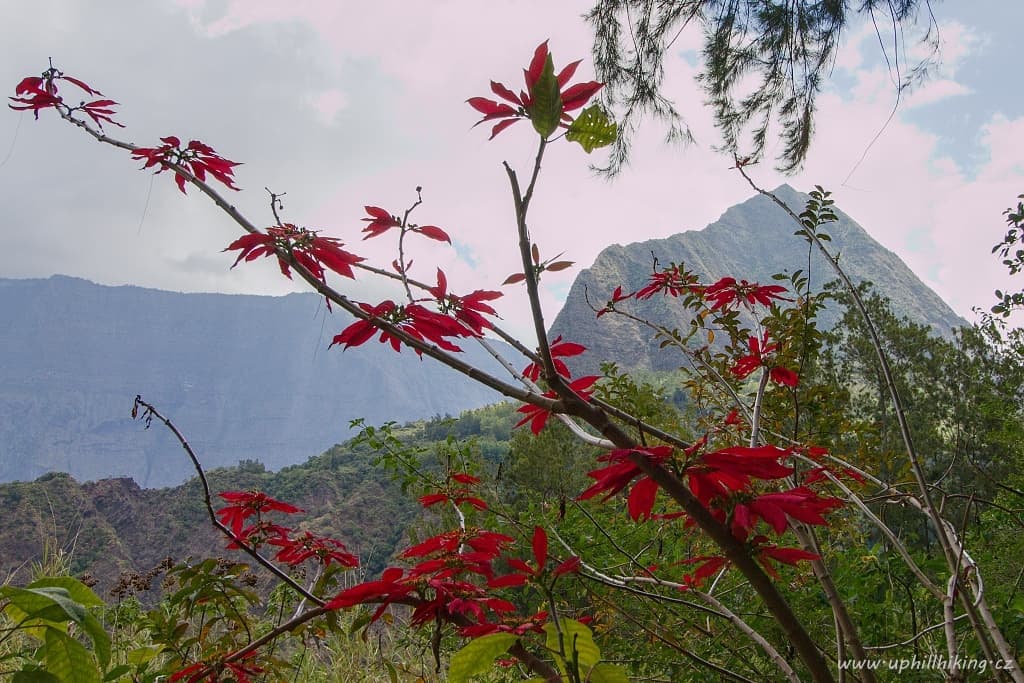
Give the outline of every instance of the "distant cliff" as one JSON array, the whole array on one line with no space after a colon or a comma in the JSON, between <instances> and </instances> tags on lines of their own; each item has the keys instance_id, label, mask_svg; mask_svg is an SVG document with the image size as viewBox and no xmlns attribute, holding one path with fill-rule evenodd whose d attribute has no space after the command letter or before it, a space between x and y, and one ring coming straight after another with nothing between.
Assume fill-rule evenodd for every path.
<instances>
[{"instance_id":1,"label":"distant cliff","mask_svg":"<svg viewBox=\"0 0 1024 683\"><path fill-rule=\"evenodd\" d=\"M663 239L607 247L591 267L582 271L573 283L564 306L552 325L551 333L586 345L590 351L576 365L581 370L593 371L601 360L614 360L623 368L673 369L683 362L677 354L661 351L650 330L620 316L610 315L597 319L589 303L601 307L620 283L625 291L634 291L646 284L655 257L663 267L673 262L683 264L709 283L725 276L771 284L773 274L801 269L807 271L808 243L793 234L800 227L769 198L759 195L727 210L719 219L702 230L685 232ZM831 237L831 248L855 282L872 281L879 292L890 298L897 314L929 326L942 335L966 323L893 253L880 245L850 217L838 211L839 221L824 228ZM671 298L656 296L635 306L640 316L672 328L685 329L689 319ZM831 268L815 250L811 255L812 285L816 290L835 277ZM774 192L798 214L803 210L807 197L785 184ZM821 320L827 328L836 322L835 310L823 313Z\"/></svg>"},{"instance_id":2,"label":"distant cliff","mask_svg":"<svg viewBox=\"0 0 1024 683\"><path fill-rule=\"evenodd\" d=\"M109 590L122 570L147 571L169 555L179 562L188 556L242 556L225 550L225 538L210 524L198 479L165 489L143 489L127 477L82 483L63 473L50 473L33 482L0 483L0 507L4 512L4 523L0 528L0 574L25 581L33 564L60 550L70 561L72 573L88 572L99 581L98 590ZM307 462L271 473L252 463L232 468L213 470L208 474L213 491L258 489L303 508L304 513L280 522L343 540L371 574L383 568L416 519L418 508L381 469L372 465L375 453L340 446ZM215 508L224 502L215 497Z\"/></svg>"},{"instance_id":3,"label":"distant cliff","mask_svg":"<svg viewBox=\"0 0 1024 683\"><path fill-rule=\"evenodd\" d=\"M128 416L136 393L157 406L185 432L206 467L228 466L250 458L274 469L301 462L351 437L349 421L362 416L371 424L453 414L499 400L496 393L410 351L399 354L376 342L345 352L327 347L332 337L352 320L347 314L325 314L323 299L310 293L277 297L175 293L131 287L108 287L58 275L48 279L0 280L0 450L0 481L30 481L49 471L67 472L82 481L127 475L145 488L179 483L192 475L188 460L165 428L145 430ZM473 344L462 345L475 363L500 371L494 361Z\"/></svg>"}]
</instances>

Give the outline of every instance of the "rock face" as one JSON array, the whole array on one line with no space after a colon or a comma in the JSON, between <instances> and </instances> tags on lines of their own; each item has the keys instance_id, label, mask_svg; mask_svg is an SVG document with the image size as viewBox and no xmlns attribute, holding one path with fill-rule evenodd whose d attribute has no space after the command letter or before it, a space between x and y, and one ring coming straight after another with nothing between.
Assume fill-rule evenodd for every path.
<instances>
[{"instance_id":1,"label":"rock face","mask_svg":"<svg viewBox=\"0 0 1024 683\"><path fill-rule=\"evenodd\" d=\"M584 344L590 350L573 366L576 371L593 372L600 360L615 360L622 368L664 370L678 367L683 362L677 354L661 351L650 330L620 316L607 315L597 319L587 300L600 308L619 284L626 291L635 291L647 283L655 256L661 265L677 262L700 275L703 281L711 282L726 276L769 284L773 274L801 269L807 271L808 243L793 234L798 228L790 217L767 197L759 195L727 210L719 219L702 230L681 233L668 238L605 248L591 267L582 271L573 283L565 305L552 325L551 333ZM839 221L824 228L831 237L832 252L840 254L840 262L855 282L871 281L877 290L890 298L897 313L919 323L930 325L939 334L948 335L953 328L967 324L893 253L876 242L850 217L838 211ZM669 298L657 296L632 308L642 317L672 328L685 330L690 318ZM834 278L832 269L815 250L811 255L812 287L817 290ZM807 197L785 184L773 192L798 214L803 210ZM823 313L822 322L827 328L836 322L837 311Z\"/></svg>"},{"instance_id":2,"label":"rock face","mask_svg":"<svg viewBox=\"0 0 1024 683\"><path fill-rule=\"evenodd\" d=\"M127 477L82 483L63 473L49 473L32 482L0 483L0 507L4 512L4 524L0 526L0 573L17 583L29 580L33 563L51 564L62 558L73 575L86 571L99 582L97 590L102 597L115 584L121 571L130 570L144 573L169 555L176 561L192 557L226 556L238 560L242 556L225 550L225 538L211 526L197 478L169 489L144 489ZM305 512L290 518L274 517L278 522L343 540L370 574L381 570L412 525L419 508L382 469L373 466L374 453L335 447L322 455L272 473L253 463L207 472L213 491L258 489L302 508ZM214 505L219 508L223 501L214 497Z\"/></svg>"},{"instance_id":3,"label":"rock face","mask_svg":"<svg viewBox=\"0 0 1024 683\"><path fill-rule=\"evenodd\" d=\"M136 393L153 403L186 434L205 466L218 467L254 459L273 469L301 462L350 437L349 421L363 417L371 424L451 414L497 401L498 394L410 351L396 354L389 347L374 342L346 352L327 348L332 336L352 320L346 314L325 314L323 300L312 293L278 297L174 293L131 287L107 287L56 275L46 280L0 280L0 430L0 481L32 480L50 471L68 472L81 481L127 475L144 487L169 486L193 476L189 462L166 428L145 429L129 415ZM502 373L491 358L472 343L462 344L472 361Z\"/></svg>"}]
</instances>

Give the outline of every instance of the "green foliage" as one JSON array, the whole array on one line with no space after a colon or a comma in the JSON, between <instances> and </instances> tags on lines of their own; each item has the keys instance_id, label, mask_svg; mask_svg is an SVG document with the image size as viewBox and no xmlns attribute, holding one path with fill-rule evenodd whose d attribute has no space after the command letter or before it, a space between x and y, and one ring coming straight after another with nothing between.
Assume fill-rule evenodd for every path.
<instances>
[{"instance_id":1,"label":"green foliage","mask_svg":"<svg viewBox=\"0 0 1024 683\"><path fill-rule=\"evenodd\" d=\"M566 139L571 142L578 142L588 155L595 149L605 147L614 143L617 137L617 124L599 104L593 104L582 111L578 117L571 123L566 133Z\"/></svg>"},{"instance_id":2,"label":"green foliage","mask_svg":"<svg viewBox=\"0 0 1024 683\"><path fill-rule=\"evenodd\" d=\"M594 30L594 54L598 78L606 83L605 98L621 109L621 128L629 133L637 127L637 119L649 114L667 123L669 141L691 140L691 133L662 88L667 57L678 34L691 24L704 32L701 82L728 150L759 158L768 144L768 128L775 123L781 127L780 169L788 173L800 169L812 139L816 98L830 73L841 35L859 14L874 17L880 9L891 24L890 33L909 29L920 16L933 23L927 0L901 0L887 4L872 0L860 3L854 12L847 3L810 0L783 3L754 1L682 0L638 5L630 0L597 0L587 16ZM924 77L938 59L938 31L928 31L922 40L927 55L905 75L901 90ZM628 159L629 135L619 137L607 170L618 172ZM910 61L905 54L895 56L898 63Z\"/></svg>"},{"instance_id":3,"label":"green foliage","mask_svg":"<svg viewBox=\"0 0 1024 683\"><path fill-rule=\"evenodd\" d=\"M44 577L22 588L8 585L0 587L0 634L0 662L20 663L20 668L13 672L15 680L56 681L63 683L99 683L108 667L111 657L111 640L91 608L104 604L87 586L70 577ZM93 648L89 650L78 640L79 634L87 638Z\"/></svg>"},{"instance_id":4,"label":"green foliage","mask_svg":"<svg viewBox=\"0 0 1024 683\"><path fill-rule=\"evenodd\" d=\"M1014 275L1024 270L1024 248L1020 248L1024 240L1024 202L1019 201L1016 208L1010 207L1004 211L1008 228L1003 240L992 248L992 253L997 254L1002 258L1002 263L1008 270L1010 274ZM1004 292L996 289L995 296L1000 301L991 307L991 313L1007 318L1013 311L1024 308L1024 290L1017 292ZM1024 194L1017 198L1024 200Z\"/></svg>"},{"instance_id":5,"label":"green foliage","mask_svg":"<svg viewBox=\"0 0 1024 683\"><path fill-rule=\"evenodd\" d=\"M593 683L628 683L628 679L624 671L619 667L603 662L601 652L594 640L592 630L580 622L570 619L561 619L556 623L552 622L545 625L546 643L548 650L554 653L556 663L565 680L573 682L589 681Z\"/></svg>"},{"instance_id":6,"label":"green foliage","mask_svg":"<svg viewBox=\"0 0 1024 683\"><path fill-rule=\"evenodd\" d=\"M492 668L495 659L506 652L519 639L516 635L509 633L493 633L471 640L452 656L448 671L449 683L465 683L474 680L474 676L486 672Z\"/></svg>"}]
</instances>

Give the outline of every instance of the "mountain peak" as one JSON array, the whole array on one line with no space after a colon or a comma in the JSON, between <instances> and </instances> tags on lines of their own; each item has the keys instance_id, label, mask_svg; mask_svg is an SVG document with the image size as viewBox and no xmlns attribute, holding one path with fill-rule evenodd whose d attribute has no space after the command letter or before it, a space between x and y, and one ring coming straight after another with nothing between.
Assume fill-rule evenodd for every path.
<instances>
[{"instance_id":1,"label":"mountain peak","mask_svg":"<svg viewBox=\"0 0 1024 683\"><path fill-rule=\"evenodd\" d=\"M818 291L835 277L830 265L815 251L811 253L808 269L808 243L793 234L800 226L768 196L757 194L725 211L718 220L700 230L683 232L666 238L604 249L591 267L581 271L572 285L565 305L554 321L551 332L588 346L592 366L587 371L595 370L598 360L613 360L625 368L671 369L679 366L681 360L677 355L661 352L648 329L614 314L597 319L587 302L604 302L618 284L633 292L645 285L652 269L652 252L660 264L681 263L708 282L727 276L768 283L774 274L803 269L810 279L812 289ZM837 210L838 220L824 227L830 236L832 249L855 282L869 281L892 300L896 312L947 336L953 328L966 324L893 253L880 245L853 219ZM671 298L655 297L634 306L639 316L672 328L684 328L690 320ZM783 183L772 192L795 213L802 212L808 196ZM838 311L828 309L819 317L826 328L838 321Z\"/></svg>"}]
</instances>

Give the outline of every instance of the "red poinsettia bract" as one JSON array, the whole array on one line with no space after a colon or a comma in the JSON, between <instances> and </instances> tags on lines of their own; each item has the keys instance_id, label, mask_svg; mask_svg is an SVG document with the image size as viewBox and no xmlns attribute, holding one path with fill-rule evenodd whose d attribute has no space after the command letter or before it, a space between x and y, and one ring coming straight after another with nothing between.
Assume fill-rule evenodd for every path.
<instances>
[{"instance_id":1,"label":"red poinsettia bract","mask_svg":"<svg viewBox=\"0 0 1024 683\"><path fill-rule=\"evenodd\" d=\"M447 279L443 271L438 267L437 272L437 286L427 289L436 300L442 313L449 315L463 324L471 330L475 336L481 336L484 330L492 327L491 323L483 315L497 316L495 309L485 302L494 300L501 297L503 293L492 290L478 290L463 296L456 295L449 292Z\"/></svg>"},{"instance_id":2,"label":"red poinsettia bract","mask_svg":"<svg viewBox=\"0 0 1024 683\"><path fill-rule=\"evenodd\" d=\"M777 534L781 535L788 526L788 517L807 524L823 526L828 524L823 516L843 506L843 501L833 497L822 497L808 488L803 486L784 491L761 494L744 505L750 512L751 523L747 527L752 527L753 522L758 516L769 524Z\"/></svg>"},{"instance_id":3,"label":"red poinsettia bract","mask_svg":"<svg viewBox=\"0 0 1024 683\"><path fill-rule=\"evenodd\" d=\"M792 301L780 295L787 291L785 287L778 285L761 285L743 280L737 281L731 277L724 277L715 283L706 287L703 293L705 298L713 302L710 310L727 309L738 302L750 306L756 303L765 306L771 306L773 300Z\"/></svg>"},{"instance_id":4,"label":"red poinsettia bract","mask_svg":"<svg viewBox=\"0 0 1024 683\"><path fill-rule=\"evenodd\" d=\"M599 457L599 461L613 463L608 466L588 473L589 477L595 479L595 483L578 496L578 500L585 500L603 493L602 502L607 500L625 488L638 476L642 475L643 471L633 460L633 454L640 455L651 463L658 464L665 462L671 457L673 450L671 446L655 446L629 449L617 449ZM650 477L644 476L632 487L628 501L628 512L635 521L650 518L656 499L658 486Z\"/></svg>"},{"instance_id":5,"label":"red poinsettia bract","mask_svg":"<svg viewBox=\"0 0 1024 683\"><path fill-rule=\"evenodd\" d=\"M351 267L365 259L342 249L343 243L336 238L319 236L317 232L286 223L281 225L269 227L264 233L248 233L231 243L224 251L238 250L239 254L232 268L242 261L251 262L261 257L278 256L278 261L282 274L291 279L290 264L279 255L277 248L290 253L297 262L304 267L318 280L325 283L325 268L350 279L356 278Z\"/></svg>"},{"instance_id":6,"label":"red poinsettia bract","mask_svg":"<svg viewBox=\"0 0 1024 683\"><path fill-rule=\"evenodd\" d=\"M753 551L758 561L769 575L776 580L780 579L778 572L773 565L773 562L796 566L799 562L819 560L821 556L801 549L781 547L768 542L768 538L764 536L757 536L752 541Z\"/></svg>"},{"instance_id":7,"label":"red poinsettia bract","mask_svg":"<svg viewBox=\"0 0 1024 683\"><path fill-rule=\"evenodd\" d=\"M481 479L467 473L454 473L449 475L444 490L423 495L419 498L419 502L425 509L441 503L451 502L457 506L467 504L479 510L486 510L488 507L486 502L473 494L471 487L479 483Z\"/></svg>"},{"instance_id":8,"label":"red poinsettia bract","mask_svg":"<svg viewBox=\"0 0 1024 683\"><path fill-rule=\"evenodd\" d=\"M545 611L540 611L529 617L523 618L507 618L501 623L491 623L484 621L480 623L460 629L459 634L465 638L476 638L494 633L510 633L521 636L527 633L544 633L543 625L548 621L549 612Z\"/></svg>"},{"instance_id":9,"label":"red poinsettia bract","mask_svg":"<svg viewBox=\"0 0 1024 683\"><path fill-rule=\"evenodd\" d=\"M343 591L326 604L329 609L348 607L358 604L380 603L372 619L378 618L389 604L398 600L415 605L410 623L419 625L458 615L471 617L478 622L485 622L488 613L504 615L515 611L515 606L507 601L490 595L485 587L467 580L466 576L476 575L489 580L493 575L492 563L513 540L510 536L476 528L450 531L431 537L403 552L402 558L419 560L408 573L399 568L390 568L384 571L380 580L367 582Z\"/></svg>"},{"instance_id":10,"label":"red poinsettia bract","mask_svg":"<svg viewBox=\"0 0 1024 683\"><path fill-rule=\"evenodd\" d=\"M525 416L514 427L518 427L529 423L531 431L534 435L539 434L544 427L551 413L545 408L531 404L526 404L517 410ZM597 376L585 376L571 382L568 386L576 395L585 400L589 400L592 393L593 384L601 377ZM547 398L557 398L557 394L553 391L548 391L542 395Z\"/></svg>"},{"instance_id":11,"label":"red poinsettia bract","mask_svg":"<svg viewBox=\"0 0 1024 683\"><path fill-rule=\"evenodd\" d=\"M460 348L446 339L448 337L463 337L472 336L473 332L456 319L427 309L417 303L400 306L389 299L375 306L364 303L357 304L371 318L358 320L350 325L333 338L331 345L340 344L346 349L363 344L379 332L381 343L389 342L396 352L401 352L402 339L379 327L372 320L378 320L390 323L410 336L420 341L433 343L443 350L460 353ZM415 349L417 355L422 355L422 351Z\"/></svg>"},{"instance_id":12,"label":"red poinsettia bract","mask_svg":"<svg viewBox=\"0 0 1024 683\"><path fill-rule=\"evenodd\" d=\"M240 190L234 185L233 168L242 164L223 158L211 147L197 140L193 140L183 147L180 139L175 136L159 138L164 144L158 147L148 148L138 147L131 151L132 158L145 161L143 169L158 167L155 173L159 174L168 169L174 170L176 183L180 191L185 195L188 178L178 170L175 166L190 172L197 180L205 182L208 174L232 190Z\"/></svg>"},{"instance_id":13,"label":"red poinsettia bract","mask_svg":"<svg viewBox=\"0 0 1024 683\"><path fill-rule=\"evenodd\" d=\"M280 548L274 559L294 567L312 558L322 565L327 566L333 562L343 567L354 568L359 566L359 561L356 556L348 552L344 544L336 539L315 536L308 530L294 537L284 534L268 539L267 543Z\"/></svg>"},{"instance_id":14,"label":"red poinsettia bract","mask_svg":"<svg viewBox=\"0 0 1024 683\"><path fill-rule=\"evenodd\" d=\"M363 230L365 234L364 240L384 234L392 228L402 226L402 221L397 217L381 207L373 206L364 206L369 217L361 219L369 224ZM432 225L408 225L406 230L417 233L434 240L451 243L451 238L443 229Z\"/></svg>"},{"instance_id":15,"label":"red poinsettia bract","mask_svg":"<svg viewBox=\"0 0 1024 683\"><path fill-rule=\"evenodd\" d=\"M689 588L699 588L702 583L725 567L729 564L727 558L720 556L698 556L683 560L681 564L699 564L696 570L690 574L686 574L683 578L684 585Z\"/></svg>"},{"instance_id":16,"label":"red poinsettia bract","mask_svg":"<svg viewBox=\"0 0 1024 683\"><path fill-rule=\"evenodd\" d=\"M510 587L524 585L534 578L540 577L545 571L548 557L548 539L545 530L536 525L532 539L532 548L534 559L533 566L518 558L508 558L508 565L518 572L488 580L488 585L492 588ZM551 575L557 577L577 572L582 564L580 557L574 556L560 563L552 570Z\"/></svg>"},{"instance_id":17,"label":"red poinsettia bract","mask_svg":"<svg viewBox=\"0 0 1024 683\"><path fill-rule=\"evenodd\" d=\"M97 99L90 102L82 101L78 106L72 106L65 103L63 97L59 95L57 81L67 81L90 95L103 98L103 94L79 79L66 75L52 67L40 76L26 77L19 82L15 90L17 96L8 98L18 104L8 104L11 109L22 111L32 111L36 120L39 116L39 112L44 109L66 107L66 113L71 114L76 111L83 111L102 130L104 121L119 127L125 127L120 123L113 120L115 101L108 99Z\"/></svg>"},{"instance_id":18,"label":"red poinsettia bract","mask_svg":"<svg viewBox=\"0 0 1024 683\"><path fill-rule=\"evenodd\" d=\"M715 498L726 498L732 494L747 490L750 486L751 479L766 480L782 479L793 474L794 468L779 463L780 459L789 455L791 451L771 445L754 447L732 446L701 455L695 463L686 468L686 472L691 490L701 503L706 506Z\"/></svg>"},{"instance_id":19,"label":"red poinsettia bract","mask_svg":"<svg viewBox=\"0 0 1024 683\"><path fill-rule=\"evenodd\" d=\"M773 366L766 362L767 357L778 349L778 344L768 344L768 332L765 332L761 340L753 336L748 337L749 354L738 359L730 368L730 372L740 379L745 378L760 367L768 367L771 380L777 384L792 387L796 387L799 382L799 377L794 371L780 366Z\"/></svg>"},{"instance_id":20,"label":"red poinsettia bract","mask_svg":"<svg viewBox=\"0 0 1024 683\"><path fill-rule=\"evenodd\" d=\"M293 505L275 499L260 491L229 491L218 493L219 497L231 504L218 510L216 514L221 523L229 527L234 535L239 536L245 523L249 517L272 511L282 512L286 514L294 514L304 511Z\"/></svg>"},{"instance_id":21,"label":"red poinsettia bract","mask_svg":"<svg viewBox=\"0 0 1024 683\"><path fill-rule=\"evenodd\" d=\"M561 341L563 336L559 335L550 343L549 350L555 370L559 375L565 378L571 378L571 374L567 366L561 359L582 354L587 348L577 343ZM521 373L535 383L539 379L542 369L540 363L530 363Z\"/></svg>"},{"instance_id":22,"label":"red poinsettia bract","mask_svg":"<svg viewBox=\"0 0 1024 683\"><path fill-rule=\"evenodd\" d=\"M251 683L252 677L256 677L266 672L263 668L252 664L247 664L240 660L230 662L197 662L173 674L168 680L172 683L179 681L185 681L185 683L199 683L205 680L209 683L217 683L224 680L232 680L236 683ZM254 657L256 653L250 652L242 659ZM225 678L223 674L228 674L229 678Z\"/></svg>"},{"instance_id":23,"label":"red poinsettia bract","mask_svg":"<svg viewBox=\"0 0 1024 683\"><path fill-rule=\"evenodd\" d=\"M698 282L698 276L673 263L670 267L658 272L652 273L646 286L637 291L634 295L637 300L643 300L651 298L655 293L661 293L675 297L689 293L700 294L702 289Z\"/></svg>"},{"instance_id":24,"label":"red poinsettia bract","mask_svg":"<svg viewBox=\"0 0 1024 683\"><path fill-rule=\"evenodd\" d=\"M615 309L615 305L619 302L630 298L635 295L632 293L623 293L621 285L616 287L612 294L612 298L606 303L605 307L601 309L597 312L596 317L599 318Z\"/></svg>"},{"instance_id":25,"label":"red poinsettia bract","mask_svg":"<svg viewBox=\"0 0 1024 683\"><path fill-rule=\"evenodd\" d=\"M501 102L482 97L473 97L466 101L484 116L475 126L488 121L499 120L492 128L491 139L518 120L531 118L535 95L535 87L540 79L549 56L548 45L546 40L537 47L528 69L524 70L526 89L517 94L499 82L491 81L491 91L506 102ZM604 85L595 81L580 83L565 88L582 60L567 65L556 75L561 102L561 118L563 127L574 119L568 112L581 109Z\"/></svg>"}]
</instances>

